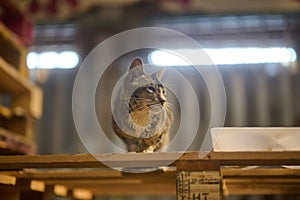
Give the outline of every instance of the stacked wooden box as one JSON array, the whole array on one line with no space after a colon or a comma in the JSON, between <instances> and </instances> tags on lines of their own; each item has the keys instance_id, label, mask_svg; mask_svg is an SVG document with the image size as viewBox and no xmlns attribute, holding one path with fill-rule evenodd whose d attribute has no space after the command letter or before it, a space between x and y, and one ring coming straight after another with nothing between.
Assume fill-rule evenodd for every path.
<instances>
[{"instance_id":1,"label":"stacked wooden box","mask_svg":"<svg viewBox=\"0 0 300 200\"><path fill-rule=\"evenodd\" d=\"M0 100L0 154L34 154L36 151L34 126L35 120L41 116L42 110L42 93L41 89L32 83L28 78L28 70L26 64L27 49L17 35L0 22Z\"/></svg>"}]
</instances>

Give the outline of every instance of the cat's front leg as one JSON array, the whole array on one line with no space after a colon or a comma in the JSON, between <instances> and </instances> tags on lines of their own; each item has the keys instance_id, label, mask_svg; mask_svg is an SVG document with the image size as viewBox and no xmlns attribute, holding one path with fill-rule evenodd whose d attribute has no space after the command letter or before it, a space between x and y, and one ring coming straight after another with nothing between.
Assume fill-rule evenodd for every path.
<instances>
[{"instance_id":1,"label":"cat's front leg","mask_svg":"<svg viewBox=\"0 0 300 200\"><path fill-rule=\"evenodd\" d=\"M155 147L151 146L142 152L147 153L153 153L154 152L154 148Z\"/></svg>"}]
</instances>

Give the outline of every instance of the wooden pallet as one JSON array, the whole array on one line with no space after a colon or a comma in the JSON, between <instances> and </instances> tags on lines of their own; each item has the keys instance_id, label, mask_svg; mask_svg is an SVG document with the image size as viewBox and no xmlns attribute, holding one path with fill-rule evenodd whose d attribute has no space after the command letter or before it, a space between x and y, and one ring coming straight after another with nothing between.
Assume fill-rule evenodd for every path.
<instances>
[{"instance_id":1,"label":"wooden pallet","mask_svg":"<svg viewBox=\"0 0 300 200\"><path fill-rule=\"evenodd\" d=\"M3 10L2 15L3 19L0 23L0 129L0 154L31 154L35 148L34 142L35 140L35 131L34 124L35 120L41 117L42 111L42 93L41 89L32 83L29 79L29 71L26 64L27 49L24 43L28 42L28 38L24 37L25 31L24 26L26 25L30 26L28 19L18 8L15 3L9 0L5 0L0 2L0 10Z\"/></svg>"},{"instance_id":2,"label":"wooden pallet","mask_svg":"<svg viewBox=\"0 0 300 200\"><path fill-rule=\"evenodd\" d=\"M0 46L1 44L0 53L1 57L14 68L18 71L23 78L28 78L29 74L28 69L26 63L27 49L23 44L17 35L6 27L4 24L0 22ZM1 4L0 7L1 9Z\"/></svg>"},{"instance_id":3,"label":"wooden pallet","mask_svg":"<svg viewBox=\"0 0 300 200\"><path fill-rule=\"evenodd\" d=\"M1 127L0 136L0 154L13 154L17 153L22 154L30 154L34 153L36 148L35 141L35 128L34 124L36 119L40 118L42 113L42 92L40 88L36 86L27 79L21 76L20 73L2 58L0 57L0 129ZM1 100L5 99L4 104Z\"/></svg>"},{"instance_id":4,"label":"wooden pallet","mask_svg":"<svg viewBox=\"0 0 300 200\"><path fill-rule=\"evenodd\" d=\"M177 195L177 199L220 199L227 196L244 194L248 195L263 194L300 194L300 169L291 169L279 167L283 165L300 165L300 151L289 152L211 152L205 158L200 158L198 152L187 152L183 154L175 152L163 153L142 153L100 154L96 157L115 167L158 167L163 162L173 160L167 169L146 173L125 173L111 169L91 155L87 154L75 155L52 155L0 156L0 190L7 195L7 200L25 199L24 194L37 199L44 199L57 196L65 196L76 199L93 199L94 196L103 195ZM248 166L260 166L261 168L236 168L235 165ZM19 196L10 197L12 191ZM262 168L264 166L274 166L271 168Z\"/></svg>"},{"instance_id":5,"label":"wooden pallet","mask_svg":"<svg viewBox=\"0 0 300 200\"><path fill-rule=\"evenodd\" d=\"M31 155L36 154L37 150L37 146L34 140L31 139L7 130L2 128L0 128L0 155L20 154L24 154Z\"/></svg>"},{"instance_id":6,"label":"wooden pallet","mask_svg":"<svg viewBox=\"0 0 300 200\"><path fill-rule=\"evenodd\" d=\"M10 99L10 105L11 109L21 108L27 113L33 117L37 118L41 117L42 111L42 92L40 88L36 86L30 81L22 77L17 70L16 70L8 63L2 58L0 56L0 94L8 96Z\"/></svg>"}]
</instances>

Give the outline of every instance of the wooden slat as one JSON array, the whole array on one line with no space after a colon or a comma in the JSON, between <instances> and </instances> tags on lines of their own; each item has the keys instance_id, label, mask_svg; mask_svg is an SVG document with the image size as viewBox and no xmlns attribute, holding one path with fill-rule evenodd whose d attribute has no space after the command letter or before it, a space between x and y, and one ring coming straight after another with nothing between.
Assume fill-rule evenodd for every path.
<instances>
[{"instance_id":1,"label":"wooden slat","mask_svg":"<svg viewBox=\"0 0 300 200\"><path fill-rule=\"evenodd\" d=\"M105 184L122 183L125 181L132 184L137 184L142 182L145 183L155 183L159 180L160 183L166 183L171 182L175 183L176 175L176 171L166 171L168 172L159 171L144 173L122 173L117 171L107 170L93 171L89 172L85 171L74 170L50 171L46 171L33 171L29 172L23 171L4 171L0 172L0 174L4 174L4 175L17 177L19 179L41 180L49 184L75 184L73 185L82 184L88 181L93 184Z\"/></svg>"},{"instance_id":2,"label":"wooden slat","mask_svg":"<svg viewBox=\"0 0 300 200\"><path fill-rule=\"evenodd\" d=\"M236 168L224 168L220 171L222 171L222 175L225 177L234 177L243 176L241 177L250 176L258 176L256 177L263 176L287 176L300 176L300 169L296 169L278 168L256 168L252 169Z\"/></svg>"},{"instance_id":3,"label":"wooden slat","mask_svg":"<svg viewBox=\"0 0 300 200\"><path fill-rule=\"evenodd\" d=\"M89 200L93 198L93 195L91 191L84 189L76 188L78 189L74 189L73 192L73 197L76 199L80 199Z\"/></svg>"},{"instance_id":4,"label":"wooden slat","mask_svg":"<svg viewBox=\"0 0 300 200\"><path fill-rule=\"evenodd\" d=\"M101 169L92 171L80 170L64 170L56 171L58 170L44 171L6 171L0 172L5 175L13 176L17 177L19 181L27 183L27 180L38 180L49 186L52 184L55 191L56 186L60 186L65 187L69 190L80 188L90 190L99 195L106 195L117 194L121 195L138 194L142 195L146 194L151 195L175 195L176 191L176 171L159 171L144 173L122 173L118 171L113 171L109 169ZM55 195L57 192L54 191Z\"/></svg>"},{"instance_id":5,"label":"wooden slat","mask_svg":"<svg viewBox=\"0 0 300 200\"><path fill-rule=\"evenodd\" d=\"M30 171L2 171L1 173L8 175L15 176L21 179L27 178L30 179L42 180L46 179L50 180L57 179L90 179L111 178L116 178L121 177L123 176L121 172L120 171L112 170L106 169L108 170L58 170L36 171L38 170Z\"/></svg>"},{"instance_id":6,"label":"wooden slat","mask_svg":"<svg viewBox=\"0 0 300 200\"><path fill-rule=\"evenodd\" d=\"M250 180L247 182L239 182L235 181L234 183L229 180L228 182L226 179L222 182L225 186L227 191L227 195L269 195L290 194L300 194L300 184L286 183L261 182L257 181L253 182Z\"/></svg>"},{"instance_id":7,"label":"wooden slat","mask_svg":"<svg viewBox=\"0 0 300 200\"><path fill-rule=\"evenodd\" d=\"M44 182L35 180L31 180L30 187L31 190L40 192L44 192L45 190L45 186L46 186Z\"/></svg>"},{"instance_id":8,"label":"wooden slat","mask_svg":"<svg viewBox=\"0 0 300 200\"><path fill-rule=\"evenodd\" d=\"M11 109L9 109L9 108L4 106L0 104L0 118L1 116L7 119L11 118L13 115Z\"/></svg>"},{"instance_id":9,"label":"wooden slat","mask_svg":"<svg viewBox=\"0 0 300 200\"><path fill-rule=\"evenodd\" d=\"M184 161L188 160L195 161L219 161L220 165L239 165L243 166L252 165L300 165L300 151L291 151L289 152L211 152L205 158L200 158L198 152L187 152L183 154L174 152L144 153L112 153L95 155L99 160L96 159L93 155L87 154L63 155L37 155L15 156L0 156L0 169L11 169L34 168L102 168L108 168L105 164L116 167L157 167L165 165L167 163L171 163L170 165L176 165L176 161Z\"/></svg>"},{"instance_id":10,"label":"wooden slat","mask_svg":"<svg viewBox=\"0 0 300 200\"><path fill-rule=\"evenodd\" d=\"M151 184L142 185L144 184L130 184L125 186L122 184L117 184L112 187L111 185L101 185L101 187L94 187L92 186L88 188L94 195L136 195L134 196L141 195L176 195L176 185L175 183L171 184L160 184L158 180L158 183L150 185Z\"/></svg>"},{"instance_id":11,"label":"wooden slat","mask_svg":"<svg viewBox=\"0 0 300 200\"><path fill-rule=\"evenodd\" d=\"M15 185L16 183L16 177L8 175L2 174L0 174L0 184L9 185Z\"/></svg>"},{"instance_id":12,"label":"wooden slat","mask_svg":"<svg viewBox=\"0 0 300 200\"><path fill-rule=\"evenodd\" d=\"M67 196L68 194L68 188L66 186L62 185L56 185L54 186L53 187L53 193L58 196Z\"/></svg>"},{"instance_id":13,"label":"wooden slat","mask_svg":"<svg viewBox=\"0 0 300 200\"><path fill-rule=\"evenodd\" d=\"M226 168L222 170L224 195L267 195L290 194L300 194L300 169L273 168L260 168L252 169Z\"/></svg>"}]
</instances>

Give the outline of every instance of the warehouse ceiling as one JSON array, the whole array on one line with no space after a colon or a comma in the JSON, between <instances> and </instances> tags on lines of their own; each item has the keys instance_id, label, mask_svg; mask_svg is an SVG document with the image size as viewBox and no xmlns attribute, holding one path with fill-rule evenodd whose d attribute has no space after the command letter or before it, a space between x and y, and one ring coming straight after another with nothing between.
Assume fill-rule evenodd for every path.
<instances>
[{"instance_id":1,"label":"warehouse ceiling","mask_svg":"<svg viewBox=\"0 0 300 200\"><path fill-rule=\"evenodd\" d=\"M220 14L263 13L300 13L300 0L216 0L21 0L23 1L13 0L18 4L22 10L28 11L36 22L40 23L52 21L58 21L62 22L82 18L96 12L98 18L116 18L124 16L133 11L137 14L143 15L151 13L153 15L179 15L202 14Z\"/></svg>"}]
</instances>

